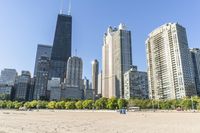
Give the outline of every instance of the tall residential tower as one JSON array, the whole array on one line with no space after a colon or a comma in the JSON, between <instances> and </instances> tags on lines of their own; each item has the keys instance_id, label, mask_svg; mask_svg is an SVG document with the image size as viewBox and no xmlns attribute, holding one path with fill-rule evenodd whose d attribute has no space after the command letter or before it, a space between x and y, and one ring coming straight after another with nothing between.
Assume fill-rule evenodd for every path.
<instances>
[{"instance_id":1,"label":"tall residential tower","mask_svg":"<svg viewBox=\"0 0 200 133\"><path fill-rule=\"evenodd\" d=\"M196 93L193 75L192 68L191 58L188 47L187 35L186 34L186 29L177 23L168 23L156 29L150 33L148 38L146 41L147 58L148 68L149 95L153 99L173 99L182 98L188 96L196 95Z\"/></svg>"}]
</instances>

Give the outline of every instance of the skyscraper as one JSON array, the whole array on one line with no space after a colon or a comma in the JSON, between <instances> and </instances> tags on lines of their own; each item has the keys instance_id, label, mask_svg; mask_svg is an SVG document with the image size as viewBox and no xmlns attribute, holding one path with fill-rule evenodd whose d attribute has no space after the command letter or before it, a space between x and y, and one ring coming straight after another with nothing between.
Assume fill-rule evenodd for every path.
<instances>
[{"instance_id":1,"label":"skyscraper","mask_svg":"<svg viewBox=\"0 0 200 133\"><path fill-rule=\"evenodd\" d=\"M61 80L62 83L66 74L67 63L68 59L71 55L71 47L72 29L72 16L70 15L63 14L59 14L57 20L56 30L55 33L53 45L51 56L51 61L49 77L50 79L53 77L62 79Z\"/></svg>"},{"instance_id":2,"label":"skyscraper","mask_svg":"<svg viewBox=\"0 0 200 133\"><path fill-rule=\"evenodd\" d=\"M81 87L82 78L83 66L82 59L78 57L74 56L72 57L70 57L67 63L67 69L66 80L65 82L67 86L74 87Z\"/></svg>"},{"instance_id":3,"label":"skyscraper","mask_svg":"<svg viewBox=\"0 0 200 133\"><path fill-rule=\"evenodd\" d=\"M51 56L52 46L40 44L39 45L38 43L37 50L35 61L34 75L35 77L37 72L38 60L42 57L40 56L45 56L49 58L50 60Z\"/></svg>"},{"instance_id":4,"label":"skyscraper","mask_svg":"<svg viewBox=\"0 0 200 133\"><path fill-rule=\"evenodd\" d=\"M41 57L38 62L36 77L35 85L34 94L33 98L37 100L44 100L48 99L47 94L47 90L48 76L49 72L50 62L49 58L45 56L41 56Z\"/></svg>"},{"instance_id":5,"label":"skyscraper","mask_svg":"<svg viewBox=\"0 0 200 133\"><path fill-rule=\"evenodd\" d=\"M99 66L99 62L95 59L96 60L92 61L92 88L94 91L94 95L95 97L98 93L97 94L98 88L98 80Z\"/></svg>"},{"instance_id":6,"label":"skyscraper","mask_svg":"<svg viewBox=\"0 0 200 133\"><path fill-rule=\"evenodd\" d=\"M177 23L169 23L164 25L163 25L156 29L150 33L148 38L146 42L147 57L148 69L149 94L150 98L157 99L171 99L182 98L188 96L196 95L194 80L193 76L191 58L188 47L187 35L186 34L186 29Z\"/></svg>"},{"instance_id":7,"label":"skyscraper","mask_svg":"<svg viewBox=\"0 0 200 133\"><path fill-rule=\"evenodd\" d=\"M197 91L198 96L200 96L200 49L198 48L192 48L194 49L190 49L191 57L192 57L193 69L194 73L195 83Z\"/></svg>"},{"instance_id":8,"label":"skyscraper","mask_svg":"<svg viewBox=\"0 0 200 133\"><path fill-rule=\"evenodd\" d=\"M104 42L102 50L102 57L103 55L102 62L102 95L103 97L107 97L109 98L114 96L115 97L122 98L124 97L123 76L124 73L129 70L132 64L132 57L131 38L131 31L127 30L126 31L126 26L120 23L119 28L115 28L109 27L107 31L104 36Z\"/></svg>"}]
</instances>

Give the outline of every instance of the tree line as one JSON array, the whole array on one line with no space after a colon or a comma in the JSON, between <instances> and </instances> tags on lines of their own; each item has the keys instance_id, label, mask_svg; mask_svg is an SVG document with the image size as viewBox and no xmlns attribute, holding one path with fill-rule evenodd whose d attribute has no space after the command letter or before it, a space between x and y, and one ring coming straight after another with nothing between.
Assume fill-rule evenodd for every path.
<instances>
[{"instance_id":1,"label":"tree line","mask_svg":"<svg viewBox=\"0 0 200 133\"><path fill-rule=\"evenodd\" d=\"M195 109L200 110L200 97L191 97L193 98L186 97L182 99L166 100L160 100L142 99L132 98L128 100L124 99L118 99L113 97L108 99L103 97L97 100L76 100L68 99L60 101L44 101L36 100L24 102L16 101L12 101L0 100L0 108L3 109L20 109L18 108L24 107L27 109L98 109L96 110L103 109L107 109L112 110L125 108L134 107L138 107L141 109L153 109L174 110L180 108L178 109L186 110Z\"/></svg>"}]
</instances>

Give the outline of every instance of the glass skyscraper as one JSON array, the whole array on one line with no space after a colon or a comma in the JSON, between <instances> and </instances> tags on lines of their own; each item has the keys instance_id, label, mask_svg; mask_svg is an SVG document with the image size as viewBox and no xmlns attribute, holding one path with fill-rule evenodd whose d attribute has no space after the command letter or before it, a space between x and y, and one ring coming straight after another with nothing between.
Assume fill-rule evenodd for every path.
<instances>
[{"instance_id":1,"label":"glass skyscraper","mask_svg":"<svg viewBox=\"0 0 200 133\"><path fill-rule=\"evenodd\" d=\"M53 45L51 56L50 69L49 77L50 79L53 77L60 78L61 80L62 83L64 79L66 74L67 63L68 59L71 55L71 48L72 30L72 16L70 15L63 14L59 14L57 20L56 30L55 33Z\"/></svg>"}]
</instances>

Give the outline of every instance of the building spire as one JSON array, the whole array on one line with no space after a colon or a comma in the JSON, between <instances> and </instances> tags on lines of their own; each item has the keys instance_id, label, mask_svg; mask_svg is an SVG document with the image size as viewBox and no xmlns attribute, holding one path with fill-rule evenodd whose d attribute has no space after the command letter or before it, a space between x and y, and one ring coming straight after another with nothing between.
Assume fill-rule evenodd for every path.
<instances>
[{"instance_id":1,"label":"building spire","mask_svg":"<svg viewBox=\"0 0 200 133\"><path fill-rule=\"evenodd\" d=\"M71 15L71 0L69 0L69 4L68 11L68 15Z\"/></svg>"},{"instance_id":2,"label":"building spire","mask_svg":"<svg viewBox=\"0 0 200 133\"><path fill-rule=\"evenodd\" d=\"M63 0L61 0L60 3L60 14L63 14Z\"/></svg>"}]
</instances>

